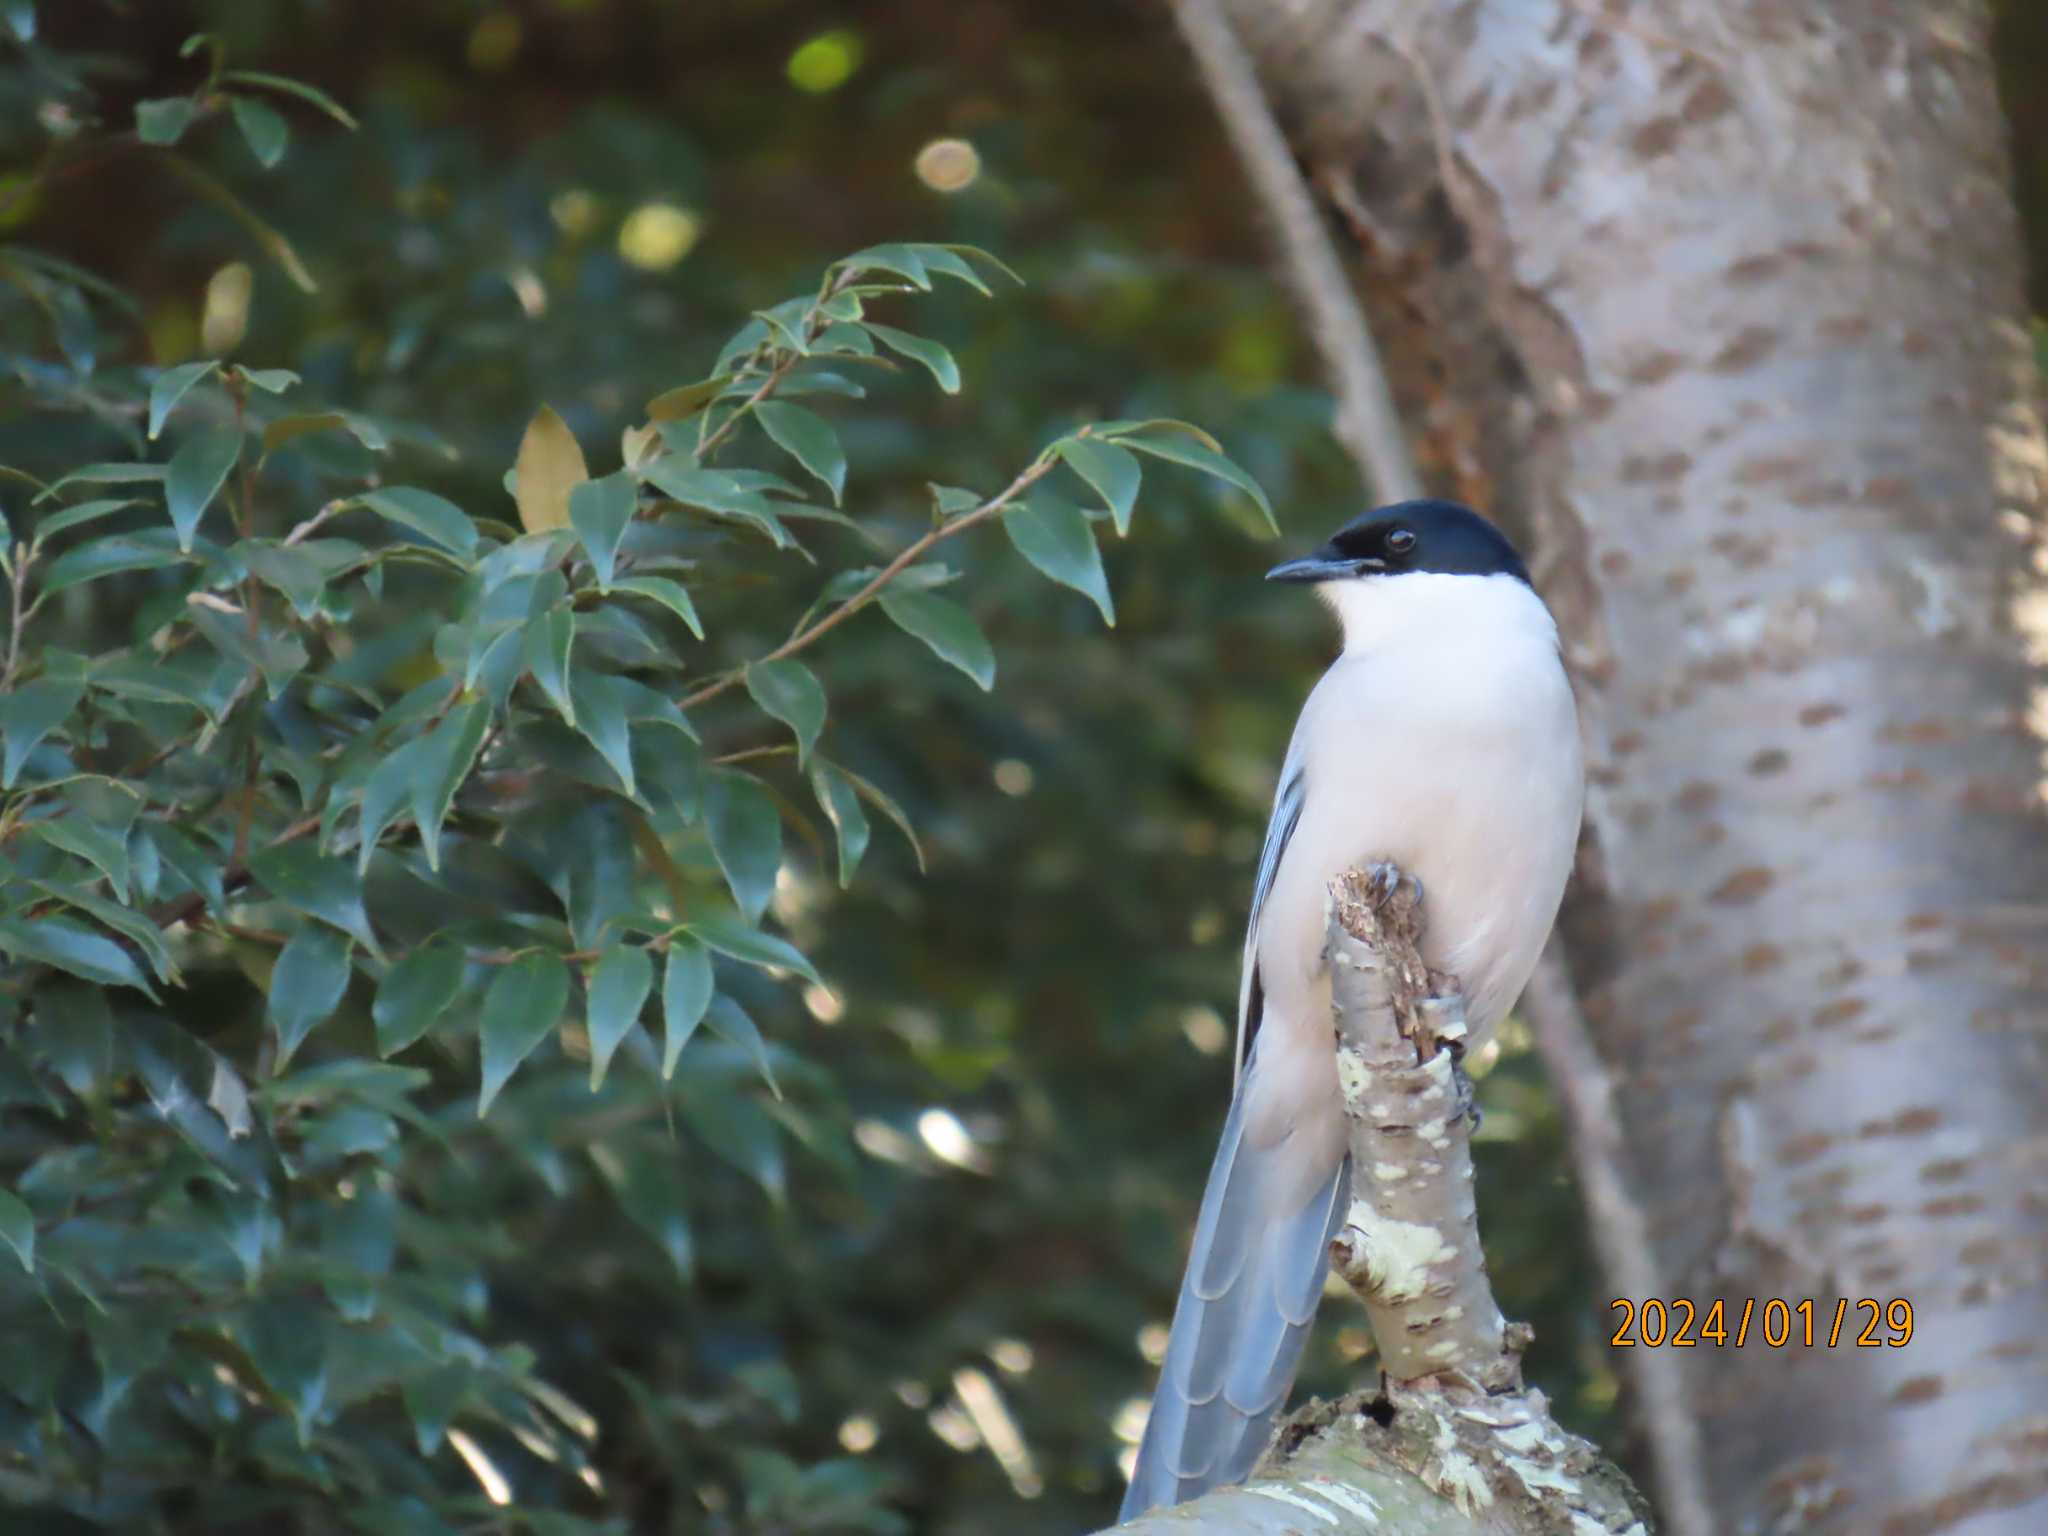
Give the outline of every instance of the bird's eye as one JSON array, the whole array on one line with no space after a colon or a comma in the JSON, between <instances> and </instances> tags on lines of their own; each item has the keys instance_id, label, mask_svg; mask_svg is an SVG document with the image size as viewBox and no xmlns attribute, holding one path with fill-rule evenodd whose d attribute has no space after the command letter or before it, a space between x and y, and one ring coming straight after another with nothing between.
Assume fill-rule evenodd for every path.
<instances>
[{"instance_id":1,"label":"bird's eye","mask_svg":"<svg viewBox=\"0 0 2048 1536\"><path fill-rule=\"evenodd\" d=\"M1413 549L1416 543L1416 536L1413 531L1405 528L1397 528L1388 533L1385 540L1385 546L1392 554L1405 555Z\"/></svg>"}]
</instances>

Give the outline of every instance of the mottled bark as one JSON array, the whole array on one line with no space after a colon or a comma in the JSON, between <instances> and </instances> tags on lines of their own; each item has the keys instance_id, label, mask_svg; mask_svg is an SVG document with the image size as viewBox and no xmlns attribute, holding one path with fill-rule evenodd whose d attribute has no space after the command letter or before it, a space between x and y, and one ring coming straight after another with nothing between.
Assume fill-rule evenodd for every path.
<instances>
[{"instance_id":1,"label":"mottled bark","mask_svg":"<svg viewBox=\"0 0 2048 1536\"><path fill-rule=\"evenodd\" d=\"M1335 883L1327 955L1331 969L1338 1077L1347 1121L1351 1180L1347 1217L1331 1246L1333 1267L1363 1300L1380 1370L1397 1383L1443 1374L1492 1392L1520 1387L1519 1358L1528 1330L1508 1328L1493 1297L1478 1230L1470 1141L1472 1123L1456 1075L1456 1055L1466 1036L1463 998L1454 984L1433 985L1418 946L1427 917L1398 871L1383 865L1371 876L1355 871Z\"/></svg>"},{"instance_id":2,"label":"mottled bark","mask_svg":"<svg viewBox=\"0 0 2048 1536\"><path fill-rule=\"evenodd\" d=\"M1233 0L1230 9L1306 153L1372 259L1395 379L1441 381L1410 416L1455 444L1455 483L1536 538L1539 577L1568 634L1595 763L1587 850L1566 934L1589 1020L1616 1081L1623 1147L1663 1295L1710 1305L1811 1296L1825 1325L1838 1297L1909 1300L1915 1332L1906 1348L1829 1347L1705 1346L1683 1352L1692 1486L1706 1490L1717 1531L2036 1532L2048 1528L2048 1047L2042 1034L2048 850L2039 801L2044 705L2031 668L2048 654L2048 611L2037 554L2044 462L2020 307L2018 245L1977 0L1461 0Z\"/></svg>"}]
</instances>

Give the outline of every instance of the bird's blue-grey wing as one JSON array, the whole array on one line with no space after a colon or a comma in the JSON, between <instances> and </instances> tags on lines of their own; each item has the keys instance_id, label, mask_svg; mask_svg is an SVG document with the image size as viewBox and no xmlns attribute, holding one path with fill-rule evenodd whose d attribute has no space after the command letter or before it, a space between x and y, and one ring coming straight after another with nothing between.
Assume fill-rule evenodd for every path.
<instances>
[{"instance_id":1,"label":"bird's blue-grey wing","mask_svg":"<svg viewBox=\"0 0 2048 1536\"><path fill-rule=\"evenodd\" d=\"M1246 1101L1256 1089L1256 1038L1264 1003L1256 969L1260 916L1302 812L1304 777L1297 752L1291 751L1283 770L1256 878L1240 996L1238 1073L1232 1103L1210 1173L1157 1387L1120 1519L1130 1519L1150 1508L1182 1502L1218 1485L1243 1479L1262 1452L1297 1369L1327 1272L1329 1244L1341 1222L1348 1185L1348 1162L1341 1161L1303 1198L1287 1137L1263 1146L1246 1143Z\"/></svg>"},{"instance_id":2,"label":"bird's blue-grey wing","mask_svg":"<svg viewBox=\"0 0 2048 1536\"><path fill-rule=\"evenodd\" d=\"M1263 990L1258 970L1258 950L1261 916L1285 852L1298 823L1304 802L1306 777L1297 742L1284 762L1256 873L1241 972L1233 1087L1240 1086L1263 1011Z\"/></svg>"},{"instance_id":3,"label":"bird's blue-grey wing","mask_svg":"<svg viewBox=\"0 0 2048 1536\"><path fill-rule=\"evenodd\" d=\"M1120 1518L1125 1521L1153 1507L1170 1506L1246 1476L1264 1449L1292 1383L1323 1286L1330 1243L1341 1224L1348 1183L1348 1162L1340 1162L1305 1200L1286 1196L1285 1144L1253 1146L1243 1138L1248 1076L1235 1095L1209 1179L1156 1390Z\"/></svg>"}]
</instances>

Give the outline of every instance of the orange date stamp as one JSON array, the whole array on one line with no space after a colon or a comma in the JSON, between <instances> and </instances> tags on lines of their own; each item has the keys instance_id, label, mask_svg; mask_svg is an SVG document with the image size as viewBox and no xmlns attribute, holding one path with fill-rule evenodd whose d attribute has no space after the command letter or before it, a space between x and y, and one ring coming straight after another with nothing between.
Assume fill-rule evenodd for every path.
<instances>
[{"instance_id":1,"label":"orange date stamp","mask_svg":"<svg viewBox=\"0 0 2048 1536\"><path fill-rule=\"evenodd\" d=\"M1715 1348L1744 1347L1757 1342L1768 1348L1815 1347L1904 1348L1914 1332L1913 1306L1907 1299L1841 1298L1830 1305L1810 1298L1799 1300L1748 1298L1736 1303L1717 1298L1702 1308L1688 1298L1613 1299L1608 1305L1620 1318L1609 1342L1612 1347L1689 1348L1707 1345Z\"/></svg>"}]
</instances>

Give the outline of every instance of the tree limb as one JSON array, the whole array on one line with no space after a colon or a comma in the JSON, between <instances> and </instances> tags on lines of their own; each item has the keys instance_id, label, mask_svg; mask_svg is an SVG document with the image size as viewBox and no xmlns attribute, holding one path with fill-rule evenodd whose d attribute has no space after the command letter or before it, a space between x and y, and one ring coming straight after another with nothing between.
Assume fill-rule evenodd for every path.
<instances>
[{"instance_id":1,"label":"tree limb","mask_svg":"<svg viewBox=\"0 0 2048 1536\"><path fill-rule=\"evenodd\" d=\"M1254 188L1279 233L1286 270L1307 313L1309 331L1323 359L1337 400L1335 432L1382 500L1395 501L1421 496L1422 487L1371 332L1310 194L1248 58L1218 0L1176 0L1176 17Z\"/></svg>"},{"instance_id":2,"label":"tree limb","mask_svg":"<svg viewBox=\"0 0 2048 1536\"><path fill-rule=\"evenodd\" d=\"M1558 1427L1541 1392L1522 1388L1518 1363L1529 1330L1503 1321L1487 1280L1472 1197L1471 1129L1454 1076L1454 1043L1463 1036L1463 999L1453 979L1431 976L1419 953L1422 913L1396 870L1351 871L1333 884L1328 922L1335 1037L1352 1161L1351 1207L1332 1249L1336 1269L1360 1291L1385 1373L1380 1389L1307 1405L1282 1422L1269 1453L1248 1481L1117 1527L1122 1536L1244 1536L1307 1531L1319 1536L1459 1536L1468 1533L1646 1536L1646 1507L1627 1479L1590 1444Z\"/></svg>"}]
</instances>

